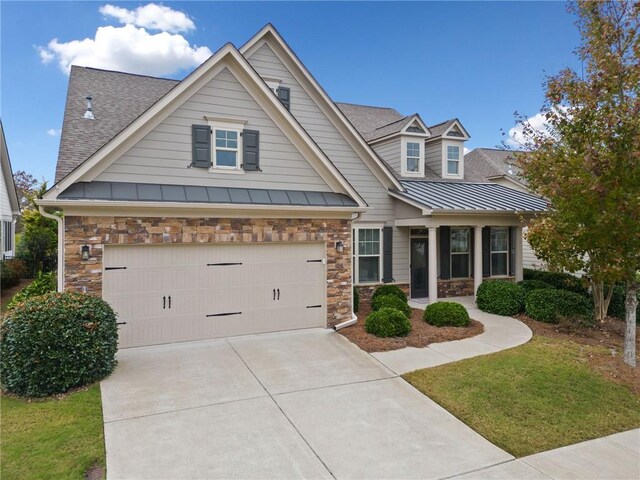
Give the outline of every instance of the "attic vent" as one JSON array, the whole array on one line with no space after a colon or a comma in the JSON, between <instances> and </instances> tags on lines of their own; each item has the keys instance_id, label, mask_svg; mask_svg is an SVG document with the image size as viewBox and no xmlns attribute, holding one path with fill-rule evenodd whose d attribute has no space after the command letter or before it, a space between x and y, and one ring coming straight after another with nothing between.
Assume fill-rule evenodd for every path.
<instances>
[{"instance_id":1,"label":"attic vent","mask_svg":"<svg viewBox=\"0 0 640 480\"><path fill-rule=\"evenodd\" d=\"M83 117L86 119L95 119L95 118L92 111L92 105L91 100L92 102L92 98L91 96L87 96L86 98L87 102L87 109Z\"/></svg>"}]
</instances>

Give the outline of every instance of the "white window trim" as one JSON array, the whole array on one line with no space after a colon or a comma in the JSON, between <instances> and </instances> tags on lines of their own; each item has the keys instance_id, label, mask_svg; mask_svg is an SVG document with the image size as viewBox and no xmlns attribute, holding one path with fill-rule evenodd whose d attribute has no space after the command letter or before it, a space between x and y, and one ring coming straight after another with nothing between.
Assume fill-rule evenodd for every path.
<instances>
[{"instance_id":1,"label":"white window trim","mask_svg":"<svg viewBox=\"0 0 640 480\"><path fill-rule=\"evenodd\" d=\"M242 166L243 160L242 156L243 146L242 132L247 121L243 119L235 118L225 118L206 116L211 130L211 147L212 165L209 172L236 174L245 174ZM224 147L216 147L216 139L215 130L236 131L238 141L236 163L236 167L217 165L217 150L232 151L237 150Z\"/></svg>"},{"instance_id":2,"label":"white window trim","mask_svg":"<svg viewBox=\"0 0 640 480\"><path fill-rule=\"evenodd\" d=\"M490 276L494 278L504 278L509 277L509 264L510 260L509 243L509 227L498 226L500 227L490 227L490 231L489 240L490 244L489 249L490 256L489 260L490 268ZM507 246L506 250L493 251L492 247L492 243L491 234L494 229L499 229L506 230ZM506 254L506 271L504 274L494 275L493 272L493 266L492 257L494 253L499 254Z\"/></svg>"},{"instance_id":3,"label":"white window trim","mask_svg":"<svg viewBox=\"0 0 640 480\"><path fill-rule=\"evenodd\" d=\"M468 227L450 227L450 247L449 264L450 279L467 279L472 278L471 257L471 229ZM468 248L467 252L453 252L451 245L451 241L453 234L453 229L463 229L467 230L468 234ZM452 259L453 255L468 255L468 269L469 275L465 277L453 277Z\"/></svg>"},{"instance_id":4,"label":"white window trim","mask_svg":"<svg viewBox=\"0 0 640 480\"><path fill-rule=\"evenodd\" d=\"M442 174L443 178L464 179L464 146L463 142L450 141L442 140ZM448 173L448 146L458 147L459 151L458 170L458 174L452 174Z\"/></svg>"},{"instance_id":5,"label":"white window trim","mask_svg":"<svg viewBox=\"0 0 640 480\"><path fill-rule=\"evenodd\" d=\"M383 253L384 249L383 242L383 225L361 225L352 227L353 242L352 253L353 285L373 285L382 283ZM379 253L377 256L379 257L379 270L378 268L379 277L377 281L365 282L359 282L359 264L358 260L360 256L358 251L359 241L358 243L359 230L379 230ZM361 255L364 257L374 257L375 255Z\"/></svg>"},{"instance_id":6,"label":"white window trim","mask_svg":"<svg viewBox=\"0 0 640 480\"><path fill-rule=\"evenodd\" d=\"M420 137L403 137L401 144L401 175L405 177L424 177L425 161L424 157L425 153L424 139ZM407 169L407 143L417 143L419 146L419 167L417 172L409 171Z\"/></svg>"}]
</instances>

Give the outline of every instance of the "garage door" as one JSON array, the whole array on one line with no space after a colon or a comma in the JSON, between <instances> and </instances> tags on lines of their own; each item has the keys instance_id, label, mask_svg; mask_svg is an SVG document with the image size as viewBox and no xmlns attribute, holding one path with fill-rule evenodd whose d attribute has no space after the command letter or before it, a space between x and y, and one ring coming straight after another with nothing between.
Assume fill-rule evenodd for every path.
<instances>
[{"instance_id":1,"label":"garage door","mask_svg":"<svg viewBox=\"0 0 640 480\"><path fill-rule=\"evenodd\" d=\"M326 326L326 282L325 247L324 243L294 243L288 244L184 245L160 246L106 246L104 254L103 297L117 311L120 324L120 348L257 333Z\"/></svg>"}]
</instances>

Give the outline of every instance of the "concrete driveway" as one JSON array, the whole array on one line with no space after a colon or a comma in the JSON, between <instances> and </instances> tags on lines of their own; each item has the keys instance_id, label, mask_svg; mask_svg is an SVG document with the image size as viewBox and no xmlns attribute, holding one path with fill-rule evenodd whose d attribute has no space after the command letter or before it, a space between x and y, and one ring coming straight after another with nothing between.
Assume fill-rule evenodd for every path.
<instances>
[{"instance_id":1,"label":"concrete driveway","mask_svg":"<svg viewBox=\"0 0 640 480\"><path fill-rule=\"evenodd\" d=\"M510 455L493 445L401 379L372 357L328 329L309 330L123 350L118 353L119 365L114 374L101 383L107 456L107 474L110 479L299 478L443 478L474 471L512 459Z\"/></svg>"}]
</instances>

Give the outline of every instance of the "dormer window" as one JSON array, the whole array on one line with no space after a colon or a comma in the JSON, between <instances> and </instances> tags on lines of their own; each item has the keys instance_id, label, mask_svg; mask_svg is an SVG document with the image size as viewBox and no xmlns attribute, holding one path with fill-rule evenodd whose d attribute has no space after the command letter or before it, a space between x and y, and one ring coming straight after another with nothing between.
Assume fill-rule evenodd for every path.
<instances>
[{"instance_id":1,"label":"dormer window","mask_svg":"<svg viewBox=\"0 0 640 480\"><path fill-rule=\"evenodd\" d=\"M460 162L460 146L447 145L447 174L452 175L459 175L460 170L459 166Z\"/></svg>"},{"instance_id":2,"label":"dormer window","mask_svg":"<svg viewBox=\"0 0 640 480\"><path fill-rule=\"evenodd\" d=\"M402 142L402 153L401 176L412 176L416 177L424 175L424 143L415 138L405 137Z\"/></svg>"},{"instance_id":3,"label":"dormer window","mask_svg":"<svg viewBox=\"0 0 640 480\"><path fill-rule=\"evenodd\" d=\"M420 143L416 142L407 142L406 146L407 152L406 151L407 161L407 172L418 173L420 164Z\"/></svg>"}]
</instances>

